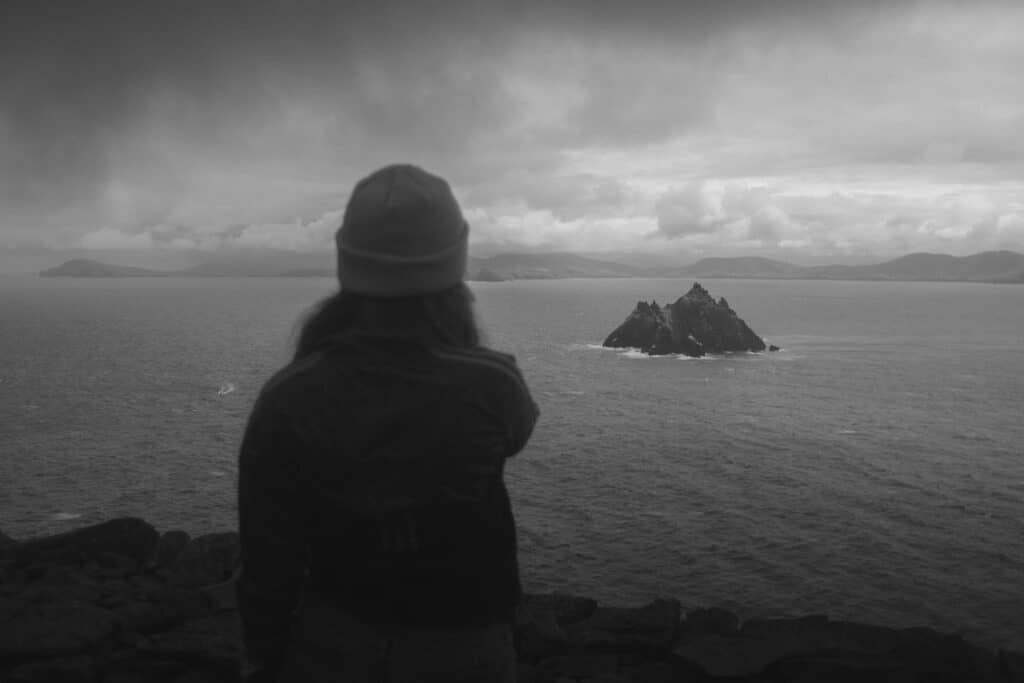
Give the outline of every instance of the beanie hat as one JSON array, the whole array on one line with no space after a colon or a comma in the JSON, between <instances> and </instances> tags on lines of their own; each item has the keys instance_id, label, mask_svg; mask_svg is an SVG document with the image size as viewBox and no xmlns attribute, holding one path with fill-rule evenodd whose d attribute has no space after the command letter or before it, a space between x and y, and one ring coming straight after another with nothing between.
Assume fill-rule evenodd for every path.
<instances>
[{"instance_id":1,"label":"beanie hat","mask_svg":"<svg viewBox=\"0 0 1024 683\"><path fill-rule=\"evenodd\" d=\"M414 165L390 165L376 171L357 183L348 201L342 224L336 234L338 274L342 290L378 297L402 297L438 292L460 283L465 273L467 256L468 226L447 182Z\"/></svg>"}]
</instances>

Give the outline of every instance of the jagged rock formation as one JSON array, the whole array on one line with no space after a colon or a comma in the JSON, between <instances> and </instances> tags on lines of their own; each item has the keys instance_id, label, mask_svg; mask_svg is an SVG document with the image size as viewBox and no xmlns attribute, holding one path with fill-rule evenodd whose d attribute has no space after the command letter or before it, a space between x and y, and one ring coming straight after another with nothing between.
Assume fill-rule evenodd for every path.
<instances>
[{"instance_id":1,"label":"jagged rock formation","mask_svg":"<svg viewBox=\"0 0 1024 683\"><path fill-rule=\"evenodd\" d=\"M241 637L233 580L238 564L238 536L233 531L190 538L184 531L158 532L142 520L127 517L40 540L13 542L0 550L0 681L32 681L84 683L236 683L240 682ZM573 682L681 683L685 681L963 681L1024 682L1024 654L980 648L959 637L923 628L897 629L831 620L825 616L741 621L736 614L717 608L684 610L677 599L658 599L639 607L604 606L589 598L554 593L525 595L515 625L519 681L526 683Z\"/></svg>"},{"instance_id":2,"label":"jagged rock formation","mask_svg":"<svg viewBox=\"0 0 1024 683\"><path fill-rule=\"evenodd\" d=\"M648 303L641 301L627 319L605 339L603 346L615 348L637 348L650 355L677 354L699 357L709 353L719 353L731 351L763 351L766 347L764 341L733 311L724 297L717 302L699 283L695 283L689 292L671 304L662 308L655 302Z\"/></svg>"}]
</instances>

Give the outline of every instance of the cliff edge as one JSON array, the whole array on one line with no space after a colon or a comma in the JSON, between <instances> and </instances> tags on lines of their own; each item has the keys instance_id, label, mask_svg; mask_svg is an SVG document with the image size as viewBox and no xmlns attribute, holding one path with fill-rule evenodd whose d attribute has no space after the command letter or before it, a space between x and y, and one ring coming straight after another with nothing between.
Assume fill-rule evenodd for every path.
<instances>
[{"instance_id":1,"label":"cliff edge","mask_svg":"<svg viewBox=\"0 0 1024 683\"><path fill-rule=\"evenodd\" d=\"M208 683L240 681L241 638L234 583L239 557L238 535L232 531L192 537L182 531L159 532L141 518L122 518L45 538L9 543L0 548L0 681ZM589 598L556 593L525 595L515 626L519 681L537 683L560 681L663 683L691 681L963 681L1024 682L1024 655L1007 651L995 652L927 628L894 629L814 616L788 619L755 619L742 622L735 614L715 607L684 610L678 600L665 597L637 607L604 606Z\"/></svg>"}]
</instances>

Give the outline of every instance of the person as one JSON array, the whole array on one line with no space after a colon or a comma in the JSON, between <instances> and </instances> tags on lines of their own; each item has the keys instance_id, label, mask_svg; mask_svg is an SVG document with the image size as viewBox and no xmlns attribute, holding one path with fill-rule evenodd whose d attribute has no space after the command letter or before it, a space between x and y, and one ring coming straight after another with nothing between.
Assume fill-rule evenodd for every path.
<instances>
[{"instance_id":1,"label":"person","mask_svg":"<svg viewBox=\"0 0 1024 683\"><path fill-rule=\"evenodd\" d=\"M310 682L343 681L515 681L512 623L521 592L514 519L503 476L505 461L524 449L539 413L513 356L484 347L474 318L472 293L464 282L469 227L446 181L413 165L392 165L372 173L353 187L336 240L340 289L313 310L300 329L293 361L266 382L251 412L239 453L238 503L241 558L237 587L248 681Z\"/></svg>"}]
</instances>

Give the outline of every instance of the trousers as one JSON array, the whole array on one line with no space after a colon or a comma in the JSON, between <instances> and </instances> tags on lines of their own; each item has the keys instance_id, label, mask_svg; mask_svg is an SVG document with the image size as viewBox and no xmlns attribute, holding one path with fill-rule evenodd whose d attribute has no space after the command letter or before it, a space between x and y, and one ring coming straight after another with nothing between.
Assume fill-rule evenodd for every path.
<instances>
[{"instance_id":1,"label":"trousers","mask_svg":"<svg viewBox=\"0 0 1024 683\"><path fill-rule=\"evenodd\" d=\"M497 621L486 627L459 629L400 629L384 633L350 616L342 610L326 605L304 605L294 636L277 683L516 683L516 657L511 624Z\"/></svg>"}]
</instances>

